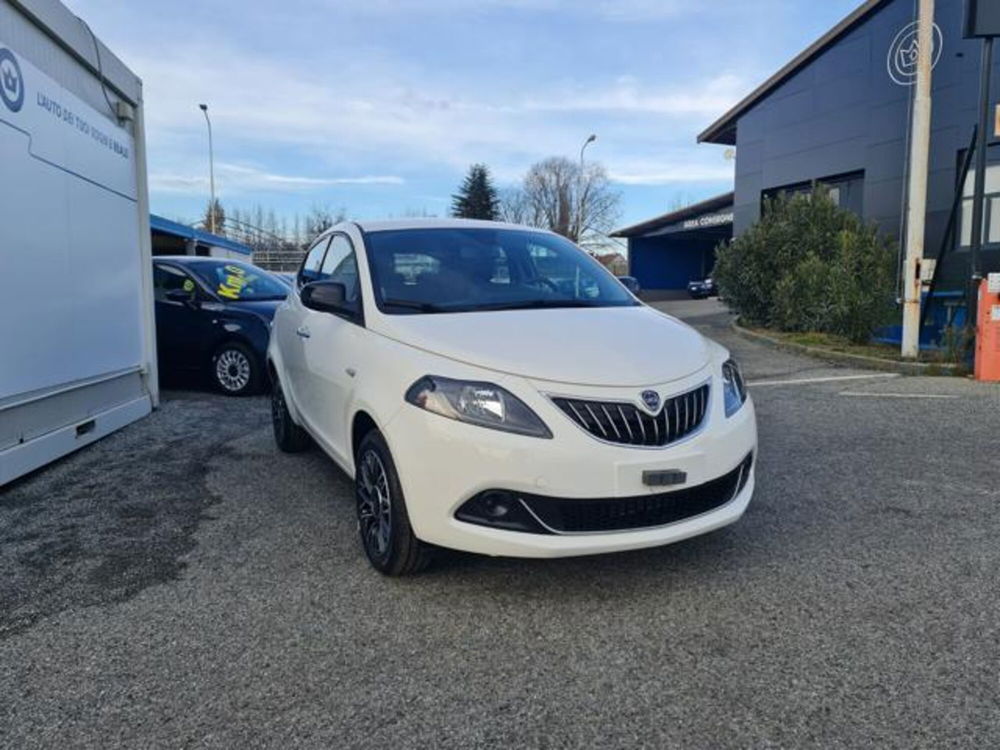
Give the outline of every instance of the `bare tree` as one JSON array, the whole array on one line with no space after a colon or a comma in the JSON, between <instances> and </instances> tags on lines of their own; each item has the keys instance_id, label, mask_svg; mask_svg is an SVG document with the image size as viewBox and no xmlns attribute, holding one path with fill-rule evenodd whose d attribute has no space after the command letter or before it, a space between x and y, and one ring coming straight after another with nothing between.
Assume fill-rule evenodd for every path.
<instances>
[{"instance_id":1,"label":"bare tree","mask_svg":"<svg viewBox=\"0 0 1000 750\"><path fill-rule=\"evenodd\" d=\"M325 205L314 205L304 217L297 213L291 216L280 215L272 208L266 208L259 204L243 209L234 207L224 212L221 203L216 204L217 232L247 246L251 249L255 263L271 270L287 271L297 269L306 250L317 236L330 227L344 220L346 216L344 209L333 210ZM196 226L204 226L209 217L207 216Z\"/></svg>"},{"instance_id":2,"label":"bare tree","mask_svg":"<svg viewBox=\"0 0 1000 750\"><path fill-rule=\"evenodd\" d=\"M615 225L620 216L620 194L612 189L606 171L600 164L590 163L583 167L564 157L551 157L532 166L526 175L519 195L505 195L502 204L502 213L505 219L547 228L580 244L604 244L606 235Z\"/></svg>"},{"instance_id":3,"label":"bare tree","mask_svg":"<svg viewBox=\"0 0 1000 750\"><path fill-rule=\"evenodd\" d=\"M305 218L305 227L306 241L310 242L318 235L327 229L344 220L345 213L342 209L334 213L329 206L314 204Z\"/></svg>"},{"instance_id":4,"label":"bare tree","mask_svg":"<svg viewBox=\"0 0 1000 750\"><path fill-rule=\"evenodd\" d=\"M613 189L604 167L597 163L589 163L581 172L577 188L578 200L573 228L573 239L584 247L595 245L605 246L608 241L607 234L613 230L621 217L621 193Z\"/></svg>"},{"instance_id":5,"label":"bare tree","mask_svg":"<svg viewBox=\"0 0 1000 750\"><path fill-rule=\"evenodd\" d=\"M535 213L526 193L521 186L500 190L498 214L500 220L509 223L533 226L542 226L543 223Z\"/></svg>"}]
</instances>

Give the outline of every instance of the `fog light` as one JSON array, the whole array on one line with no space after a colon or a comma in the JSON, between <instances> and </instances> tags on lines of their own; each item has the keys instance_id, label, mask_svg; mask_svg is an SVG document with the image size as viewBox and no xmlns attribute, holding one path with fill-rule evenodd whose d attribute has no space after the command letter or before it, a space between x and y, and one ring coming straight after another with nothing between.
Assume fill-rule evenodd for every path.
<instances>
[{"instance_id":1,"label":"fog light","mask_svg":"<svg viewBox=\"0 0 1000 750\"><path fill-rule=\"evenodd\" d=\"M500 519L508 515L510 511L511 498L508 492L489 492L482 496L481 501L482 506L487 516L494 519Z\"/></svg>"},{"instance_id":2,"label":"fog light","mask_svg":"<svg viewBox=\"0 0 1000 750\"><path fill-rule=\"evenodd\" d=\"M545 534L550 533L526 509L516 493L504 490L487 490L475 496L466 502L456 511L455 516L458 520L468 523L506 530Z\"/></svg>"}]
</instances>

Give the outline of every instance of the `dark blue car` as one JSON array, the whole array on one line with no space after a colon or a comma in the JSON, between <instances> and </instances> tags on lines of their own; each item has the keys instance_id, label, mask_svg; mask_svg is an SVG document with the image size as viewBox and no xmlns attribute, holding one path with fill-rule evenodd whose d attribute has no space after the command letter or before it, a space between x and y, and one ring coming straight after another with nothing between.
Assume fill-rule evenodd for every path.
<instances>
[{"instance_id":1,"label":"dark blue car","mask_svg":"<svg viewBox=\"0 0 1000 750\"><path fill-rule=\"evenodd\" d=\"M240 261L191 256L159 256L154 258L154 290L159 370L163 376L195 372L205 373L219 390L228 395L246 395L261 391L267 380L265 357L273 314L289 292L288 287L267 271Z\"/></svg>"}]
</instances>

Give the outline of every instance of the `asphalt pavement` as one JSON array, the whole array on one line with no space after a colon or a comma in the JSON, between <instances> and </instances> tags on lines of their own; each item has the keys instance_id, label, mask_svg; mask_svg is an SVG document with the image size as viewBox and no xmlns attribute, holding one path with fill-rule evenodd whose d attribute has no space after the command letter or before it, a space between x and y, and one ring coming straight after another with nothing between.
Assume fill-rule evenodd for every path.
<instances>
[{"instance_id":1,"label":"asphalt pavement","mask_svg":"<svg viewBox=\"0 0 1000 750\"><path fill-rule=\"evenodd\" d=\"M368 569L357 541L350 484L319 451L288 457L272 446L266 399L234 400L195 391L170 391L155 415L0 491L0 741L2 747L676 747L691 748L988 747L1000 744L1000 608L997 593L1000 576L1000 388L958 379L892 377L828 365L737 339L716 301L664 303L667 308L731 347L744 366L758 410L761 440L757 493L745 518L733 527L677 545L634 553L551 561L523 561L447 553L423 576L392 581Z\"/></svg>"}]
</instances>

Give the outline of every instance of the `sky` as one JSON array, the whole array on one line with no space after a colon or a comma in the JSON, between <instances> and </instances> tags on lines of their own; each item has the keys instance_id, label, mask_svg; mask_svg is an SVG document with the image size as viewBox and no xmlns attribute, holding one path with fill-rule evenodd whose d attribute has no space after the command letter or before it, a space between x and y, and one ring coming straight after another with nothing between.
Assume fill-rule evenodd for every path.
<instances>
[{"instance_id":1,"label":"sky","mask_svg":"<svg viewBox=\"0 0 1000 750\"><path fill-rule=\"evenodd\" d=\"M191 222L203 215L209 192L206 124L197 104L207 102L213 123L217 193L226 209L262 206L286 217L322 205L359 219L448 214L452 196L471 163L487 163L499 188L514 186L533 162L556 154L576 159L587 135L597 134L585 158L602 163L622 198L621 227L732 189L733 165L722 146L696 144L696 135L859 4L856 0L345 0L63 0L144 82L151 203L155 213Z\"/></svg>"}]
</instances>

